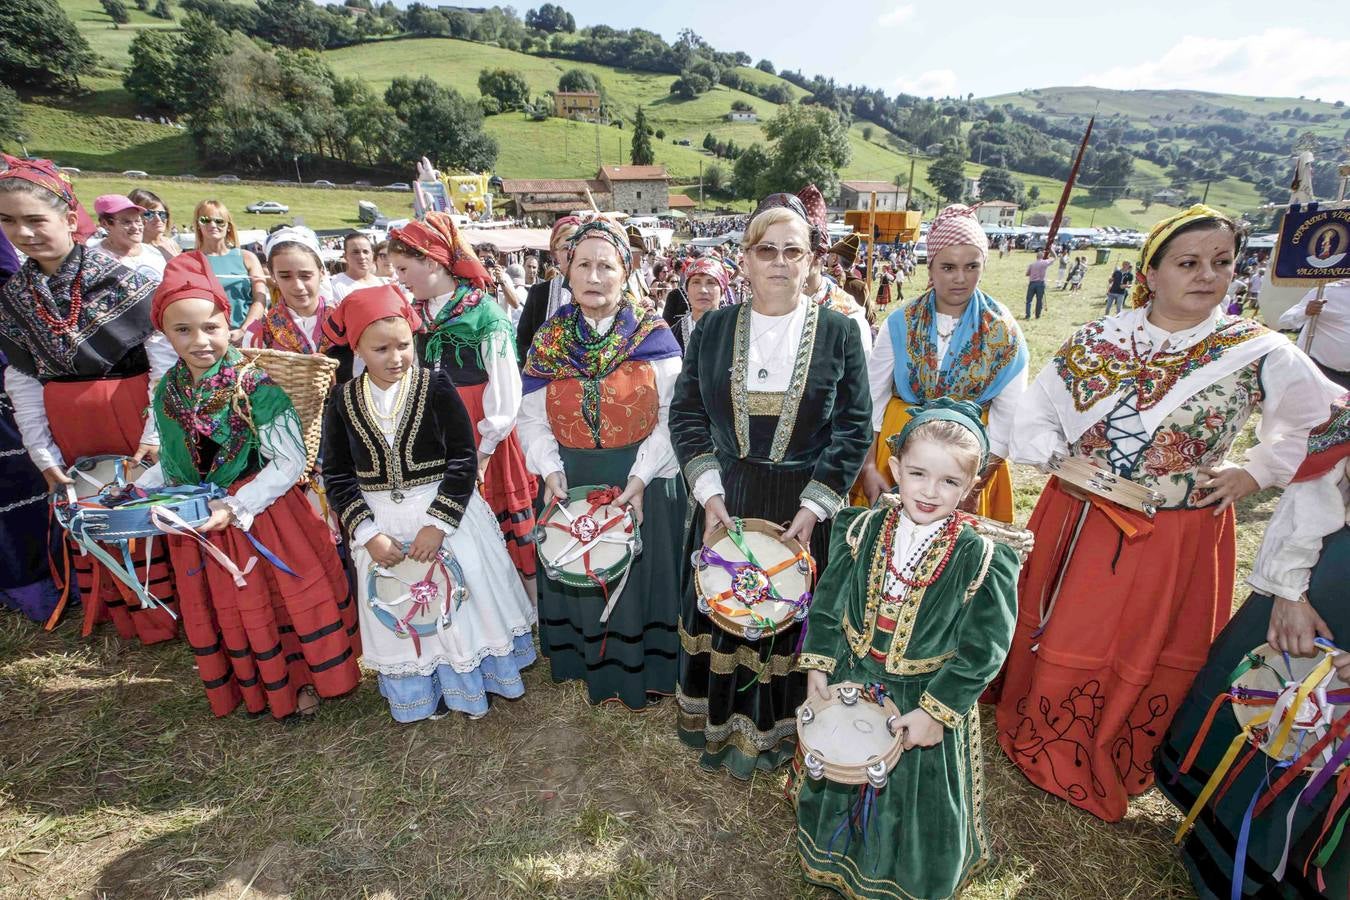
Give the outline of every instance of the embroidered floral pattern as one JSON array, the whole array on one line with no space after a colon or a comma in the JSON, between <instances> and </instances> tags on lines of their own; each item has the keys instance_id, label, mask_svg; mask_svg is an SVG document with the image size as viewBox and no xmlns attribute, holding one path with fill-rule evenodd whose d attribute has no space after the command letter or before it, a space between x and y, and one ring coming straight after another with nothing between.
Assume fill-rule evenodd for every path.
<instances>
[{"instance_id":1,"label":"embroidered floral pattern","mask_svg":"<svg viewBox=\"0 0 1350 900\"><path fill-rule=\"evenodd\" d=\"M1141 359L1131 344L1114 342L1105 338L1106 320L1097 320L1083 327L1066 342L1054 359L1057 373L1063 381L1078 411L1083 413L1104 397L1132 388L1139 392L1138 410L1143 411L1155 405L1182 379L1218 359L1229 349L1268 332L1266 328L1254 320L1221 316L1213 334L1183 352L1158 352L1147 360Z\"/></svg>"},{"instance_id":2,"label":"embroidered floral pattern","mask_svg":"<svg viewBox=\"0 0 1350 900\"><path fill-rule=\"evenodd\" d=\"M295 321L283 303L275 303L261 319L257 333L262 347L303 354L324 353L333 346L331 340L324 334L322 326L328 312L326 301L321 300L318 305L315 332L318 336L317 344L312 335L307 335L300 331Z\"/></svg>"},{"instance_id":3,"label":"embroidered floral pattern","mask_svg":"<svg viewBox=\"0 0 1350 900\"><path fill-rule=\"evenodd\" d=\"M944 369L935 341L913 339L932 333L935 310L925 295L902 309L906 324L906 351L909 358L908 382L912 395L922 400L943 397L980 401L987 387L994 382L1005 368L1018 360L1021 340L1014 324L1000 315L986 315L981 318L970 339L956 354Z\"/></svg>"}]
</instances>

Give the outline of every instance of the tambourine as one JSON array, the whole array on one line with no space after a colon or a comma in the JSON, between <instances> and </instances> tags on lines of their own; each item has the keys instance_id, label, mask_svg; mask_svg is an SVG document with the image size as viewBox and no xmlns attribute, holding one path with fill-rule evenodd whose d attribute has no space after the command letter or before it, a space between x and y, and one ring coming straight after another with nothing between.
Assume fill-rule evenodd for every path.
<instances>
[{"instance_id":1,"label":"tambourine","mask_svg":"<svg viewBox=\"0 0 1350 900\"><path fill-rule=\"evenodd\" d=\"M613 503L622 492L620 488L590 485L569 488L565 504L554 499L537 519L534 536L545 577L551 581L574 588L596 588L606 601L599 621L606 622L619 596L634 559L642 552L642 540L637 520L631 508L618 506Z\"/></svg>"},{"instance_id":2,"label":"tambourine","mask_svg":"<svg viewBox=\"0 0 1350 900\"><path fill-rule=\"evenodd\" d=\"M751 641L776 634L805 619L809 610L816 573L814 560L798 540L784 542L779 538L784 529L769 521L751 518L736 521L740 529L731 532L721 525L711 535L711 544L694 553L692 559L698 608L718 627L729 633Z\"/></svg>"},{"instance_id":3,"label":"tambourine","mask_svg":"<svg viewBox=\"0 0 1350 900\"><path fill-rule=\"evenodd\" d=\"M1047 465L1053 474L1062 481L1085 491L1152 518L1166 499L1163 495L1081 457L1068 456L1057 452L1050 459Z\"/></svg>"},{"instance_id":4,"label":"tambourine","mask_svg":"<svg viewBox=\"0 0 1350 900\"><path fill-rule=\"evenodd\" d=\"M443 547L431 563L418 562L407 557L392 567L372 562L367 572L366 604L379 622L399 636L411 639L417 654L421 653L420 638L443 633L451 622L453 613L470 597L464 573L456 557ZM405 554L410 548L410 544L403 544Z\"/></svg>"},{"instance_id":5,"label":"tambourine","mask_svg":"<svg viewBox=\"0 0 1350 900\"><path fill-rule=\"evenodd\" d=\"M850 785L868 785L879 790L884 787L903 752L903 732L897 726L901 713L895 704L878 685L865 686L851 681L829 685L830 699L824 701L812 691L797 712L797 732L803 768L809 777Z\"/></svg>"}]
</instances>

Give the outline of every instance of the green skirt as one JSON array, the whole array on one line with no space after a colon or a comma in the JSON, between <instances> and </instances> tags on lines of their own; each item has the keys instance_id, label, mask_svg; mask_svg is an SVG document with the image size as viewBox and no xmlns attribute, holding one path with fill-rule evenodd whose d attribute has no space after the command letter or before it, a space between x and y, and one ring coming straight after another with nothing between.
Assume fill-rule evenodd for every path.
<instances>
[{"instance_id":1,"label":"green skirt","mask_svg":"<svg viewBox=\"0 0 1350 900\"><path fill-rule=\"evenodd\" d=\"M850 826L850 815L864 788L808 778L803 770L793 773L793 795L798 817L797 844L806 879L854 898L940 898L954 896L986 861L988 853L982 811L984 784L978 708L971 708L957 729L945 729L940 744L903 753L884 788L877 792L866 831ZM908 677L889 676L869 660L858 661L852 670L842 661L834 681L882 682L901 711L915 709L933 674Z\"/></svg>"},{"instance_id":2,"label":"green skirt","mask_svg":"<svg viewBox=\"0 0 1350 900\"><path fill-rule=\"evenodd\" d=\"M633 710L646 706L651 695L669 695L675 690L678 649L677 626L681 601L678 566L686 504L684 483L679 477L653 480L643 494L644 521L640 529L644 549L632 565L625 588L607 623L598 621L606 602L598 588L576 588L550 581L540 565L538 580L540 645L550 663L553 681L584 680L591 704L617 700ZM625 485L639 445L616 449L586 450L560 448L568 485Z\"/></svg>"}]
</instances>

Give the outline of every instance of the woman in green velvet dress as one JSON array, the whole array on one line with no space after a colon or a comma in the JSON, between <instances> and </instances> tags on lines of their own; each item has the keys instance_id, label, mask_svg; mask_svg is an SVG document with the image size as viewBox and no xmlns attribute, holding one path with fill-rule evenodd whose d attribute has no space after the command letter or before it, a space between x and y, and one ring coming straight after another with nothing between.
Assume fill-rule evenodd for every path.
<instances>
[{"instance_id":1,"label":"woman in green velvet dress","mask_svg":"<svg viewBox=\"0 0 1350 900\"><path fill-rule=\"evenodd\" d=\"M871 409L864 356L856 324L843 315L810 302L801 290L809 269L809 225L799 199L776 194L763 202L744 232L745 270L753 290L753 301L707 313L690 337L670 413L672 440L697 503L686 543L685 560L705 544L712 529L736 517L766 519L787 526L784 537L802 541L822 570L827 556L831 518L841 509L870 445ZM805 675L795 666L800 624L760 641L748 641L717 628L698 610L690 570L685 567L685 603L680 623L679 735L686 744L701 751L701 765L712 771L722 766L741 779L788 762L795 753L795 711L805 697Z\"/></svg>"},{"instance_id":2,"label":"woman in green velvet dress","mask_svg":"<svg viewBox=\"0 0 1350 900\"><path fill-rule=\"evenodd\" d=\"M540 642L555 681L584 680L592 704L616 699L632 709L643 708L653 696L668 695L675 689L677 650L676 629L681 599L678 567L686 498L667 425L672 391L680 370L680 348L665 321L636 307L624 288L632 265L626 232L602 217L580 227L571 238L565 274L573 299L538 329L528 352L522 378L524 395L517 427L528 469L545 480L544 502L566 498L569 486L595 485L622 489L615 503L632 505L639 519L643 549L607 622L599 621L607 600L599 588L574 588L541 576L538 581Z\"/></svg>"},{"instance_id":3,"label":"woman in green velvet dress","mask_svg":"<svg viewBox=\"0 0 1350 900\"><path fill-rule=\"evenodd\" d=\"M989 856L982 811L983 779L977 698L998 671L1010 645L1015 619L1018 558L1013 549L981 534L957 507L973 487L989 453L977 404L943 399L920 410L890 443L897 494L885 494L872 510L853 508L841 512L832 535L831 562L818 586L801 661L812 693L827 698L829 681L880 685L902 713L895 727L905 750L880 790L811 779L805 772L795 773L793 794L798 814L798 847L806 878L854 898L946 898L958 892ZM867 803L866 817L853 817Z\"/></svg>"}]
</instances>

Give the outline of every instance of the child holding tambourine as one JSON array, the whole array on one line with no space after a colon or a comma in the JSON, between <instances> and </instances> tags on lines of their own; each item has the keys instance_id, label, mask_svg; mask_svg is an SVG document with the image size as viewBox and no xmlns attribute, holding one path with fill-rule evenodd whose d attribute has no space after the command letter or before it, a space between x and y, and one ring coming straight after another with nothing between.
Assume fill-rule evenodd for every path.
<instances>
[{"instance_id":1,"label":"child holding tambourine","mask_svg":"<svg viewBox=\"0 0 1350 900\"><path fill-rule=\"evenodd\" d=\"M957 509L975 484L989 452L978 405L945 398L920 409L900 433L891 438L891 468L899 494L885 494L873 509L843 509L834 528L828 567L816 589L800 663L808 672L808 688L813 700L830 698L829 683L856 682L894 702L902 715L892 724L905 750L881 789L819 781L800 770L794 781L799 851L807 880L859 897L948 897L959 891L988 853L982 810L983 782L977 699L998 671L1010 645L1015 618L1018 556L1010 547L976 532L975 520Z\"/></svg>"}]
</instances>

